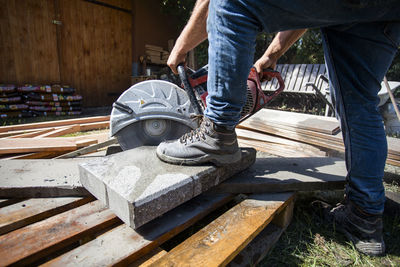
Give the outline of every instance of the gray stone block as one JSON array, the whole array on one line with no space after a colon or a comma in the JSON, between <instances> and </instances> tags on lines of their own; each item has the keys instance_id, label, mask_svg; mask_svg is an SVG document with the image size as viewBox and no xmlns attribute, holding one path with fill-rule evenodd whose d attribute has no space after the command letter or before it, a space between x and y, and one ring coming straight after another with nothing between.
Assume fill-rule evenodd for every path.
<instances>
[{"instance_id":1,"label":"gray stone block","mask_svg":"<svg viewBox=\"0 0 400 267\"><path fill-rule=\"evenodd\" d=\"M254 149L248 148L242 148L242 160L238 163L223 167L217 167L213 165L193 166L181 166L168 164L159 160L155 153L155 147L141 147L100 158L94 159L80 165L80 181L85 188L115 212L118 217L134 229L142 225L215 186L235 174L249 167L254 163L256 153Z\"/></svg>"},{"instance_id":2,"label":"gray stone block","mask_svg":"<svg viewBox=\"0 0 400 267\"><path fill-rule=\"evenodd\" d=\"M342 159L325 157L289 158L278 157L262 152L257 152L257 159L254 165L245 171L220 184L215 190L218 192L233 193L256 193L275 192L298 191L331 190L343 189L345 183L347 172L345 163Z\"/></svg>"},{"instance_id":3,"label":"gray stone block","mask_svg":"<svg viewBox=\"0 0 400 267\"><path fill-rule=\"evenodd\" d=\"M46 197L86 196L91 194L80 184L78 164L87 161L87 159L35 159L33 160L0 160L0 198L23 198Z\"/></svg>"}]
</instances>

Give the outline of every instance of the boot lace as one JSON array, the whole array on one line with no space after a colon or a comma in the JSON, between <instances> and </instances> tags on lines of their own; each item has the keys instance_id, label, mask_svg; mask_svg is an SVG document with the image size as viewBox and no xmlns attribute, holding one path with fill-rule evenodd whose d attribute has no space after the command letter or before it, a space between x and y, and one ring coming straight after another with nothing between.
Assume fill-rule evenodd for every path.
<instances>
[{"instance_id":1,"label":"boot lace","mask_svg":"<svg viewBox=\"0 0 400 267\"><path fill-rule=\"evenodd\" d=\"M195 141L205 140L207 134L208 136L209 132L208 128L211 124L210 121L204 119L203 115L193 115L192 118L193 120L197 120L198 124L200 124L201 125L197 128L185 134L180 138L180 142L183 144L193 143Z\"/></svg>"}]
</instances>

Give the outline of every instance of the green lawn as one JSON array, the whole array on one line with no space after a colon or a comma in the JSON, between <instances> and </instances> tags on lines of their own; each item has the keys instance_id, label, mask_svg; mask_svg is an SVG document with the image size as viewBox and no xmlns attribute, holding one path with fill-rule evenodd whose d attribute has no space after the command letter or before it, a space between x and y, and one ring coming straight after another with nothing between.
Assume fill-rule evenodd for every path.
<instances>
[{"instance_id":1,"label":"green lawn","mask_svg":"<svg viewBox=\"0 0 400 267\"><path fill-rule=\"evenodd\" d=\"M286 231L284 232L274 248L259 266L400 266L400 217L391 211L385 211L384 218L384 237L386 245L386 255L382 257L372 257L366 256L357 252L351 243L347 241L344 235L335 231L332 226L324 223L321 219L317 211L312 209L310 203L314 200L322 197L333 205L341 200L342 191L335 194L306 194L300 195L295 207L294 216L292 222ZM391 191L398 191L397 183L384 184L389 187Z\"/></svg>"}]
</instances>

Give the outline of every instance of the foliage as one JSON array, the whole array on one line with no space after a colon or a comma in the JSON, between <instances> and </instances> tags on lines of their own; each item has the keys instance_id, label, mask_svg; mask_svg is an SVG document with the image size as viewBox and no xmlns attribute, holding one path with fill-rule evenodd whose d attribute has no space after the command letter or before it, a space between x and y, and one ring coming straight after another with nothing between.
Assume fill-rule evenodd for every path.
<instances>
[{"instance_id":1,"label":"foliage","mask_svg":"<svg viewBox=\"0 0 400 267\"><path fill-rule=\"evenodd\" d=\"M161 10L166 14L172 15L178 19L180 28L183 29L183 28L189 19L195 3L197 1L193 0L162 0L161 3Z\"/></svg>"},{"instance_id":2,"label":"foliage","mask_svg":"<svg viewBox=\"0 0 400 267\"><path fill-rule=\"evenodd\" d=\"M258 266L399 266L400 262L400 248L399 244L400 222L400 216L393 210L387 209L384 214L384 237L386 244L386 255L382 257L370 257L357 252L352 243L348 241L344 235L338 232L332 225L325 223L320 212L312 208L310 203L316 199L323 199L333 205L342 200L343 192L338 191L332 192L319 192L299 194L296 203L292 222L276 244L274 248Z\"/></svg>"},{"instance_id":3,"label":"foliage","mask_svg":"<svg viewBox=\"0 0 400 267\"><path fill-rule=\"evenodd\" d=\"M295 64L303 63L304 64L320 64L324 63L324 59L322 45L322 37L319 29L310 29L305 33L303 37L292 46L280 59L278 63ZM180 27L183 28L190 16L196 0L162 0L161 5L162 11L179 19ZM257 37L254 61L261 57L275 35L273 34L260 33ZM195 55L198 68L208 63L208 42L204 42L195 49ZM388 79L400 81L400 55L398 52L393 61L392 65L387 74Z\"/></svg>"}]
</instances>

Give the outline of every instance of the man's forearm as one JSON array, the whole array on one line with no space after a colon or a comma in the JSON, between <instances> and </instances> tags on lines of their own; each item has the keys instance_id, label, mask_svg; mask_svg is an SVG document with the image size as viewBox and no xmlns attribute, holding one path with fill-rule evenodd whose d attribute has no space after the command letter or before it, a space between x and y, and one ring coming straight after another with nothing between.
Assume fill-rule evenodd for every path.
<instances>
[{"instance_id":1,"label":"man's forearm","mask_svg":"<svg viewBox=\"0 0 400 267\"><path fill-rule=\"evenodd\" d=\"M264 78L261 76L263 69L270 68L275 68L278 60L306 31L306 29L302 29L300 30L291 30L280 32L277 34L265 52L262 57L257 60L254 65L258 73L260 73L260 78Z\"/></svg>"},{"instance_id":2,"label":"man's forearm","mask_svg":"<svg viewBox=\"0 0 400 267\"><path fill-rule=\"evenodd\" d=\"M206 23L208 15L208 10L209 0L197 0L191 16L187 24L184 28L182 32L177 40L176 45L179 50L185 53L189 52L191 50L195 47L202 42L207 39Z\"/></svg>"},{"instance_id":3,"label":"man's forearm","mask_svg":"<svg viewBox=\"0 0 400 267\"><path fill-rule=\"evenodd\" d=\"M264 55L276 60L282 56L307 30L308 29L301 29L299 30L291 30L280 32L277 34L269 46Z\"/></svg>"},{"instance_id":4,"label":"man's forearm","mask_svg":"<svg viewBox=\"0 0 400 267\"><path fill-rule=\"evenodd\" d=\"M174 73L177 73L177 65L185 61L186 55L189 51L193 49L202 42L207 39L206 23L207 23L208 12L209 0L197 0L191 16L187 24L184 28L177 40L171 53L167 63L168 65Z\"/></svg>"}]
</instances>

